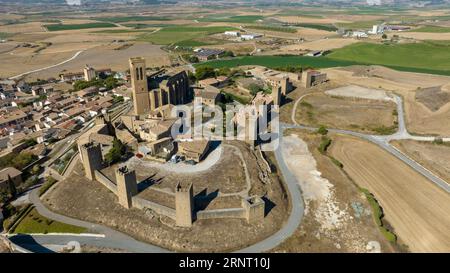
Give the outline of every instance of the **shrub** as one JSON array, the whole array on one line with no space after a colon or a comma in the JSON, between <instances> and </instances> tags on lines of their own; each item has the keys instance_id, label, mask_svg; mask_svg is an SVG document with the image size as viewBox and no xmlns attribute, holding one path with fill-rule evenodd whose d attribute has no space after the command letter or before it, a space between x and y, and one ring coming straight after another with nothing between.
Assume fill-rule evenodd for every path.
<instances>
[{"instance_id":1,"label":"shrub","mask_svg":"<svg viewBox=\"0 0 450 273\"><path fill-rule=\"evenodd\" d=\"M321 142L318 149L322 154L324 154L328 151L327 150L331 144L331 139L325 136L323 136L321 140Z\"/></svg>"},{"instance_id":2,"label":"shrub","mask_svg":"<svg viewBox=\"0 0 450 273\"><path fill-rule=\"evenodd\" d=\"M333 157L330 157L333 163L337 166L342 169L344 167L343 163L340 162L340 161Z\"/></svg>"},{"instance_id":3,"label":"shrub","mask_svg":"<svg viewBox=\"0 0 450 273\"><path fill-rule=\"evenodd\" d=\"M51 177L47 177L47 179L45 183L40 187L39 192L39 196L41 196L50 188L58 181L56 179L50 176Z\"/></svg>"},{"instance_id":4,"label":"shrub","mask_svg":"<svg viewBox=\"0 0 450 273\"><path fill-rule=\"evenodd\" d=\"M328 131L325 126L322 125L322 127L321 125L317 131L317 133L321 134L322 135L327 135L328 133Z\"/></svg>"}]
</instances>

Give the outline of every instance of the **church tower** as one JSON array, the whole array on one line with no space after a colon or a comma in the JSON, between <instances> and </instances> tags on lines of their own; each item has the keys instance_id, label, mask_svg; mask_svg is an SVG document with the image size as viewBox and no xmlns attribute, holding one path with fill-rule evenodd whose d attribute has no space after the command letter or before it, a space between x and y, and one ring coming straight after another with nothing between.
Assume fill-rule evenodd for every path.
<instances>
[{"instance_id":1,"label":"church tower","mask_svg":"<svg viewBox=\"0 0 450 273\"><path fill-rule=\"evenodd\" d=\"M148 114L150 110L150 104L146 71L145 58L132 58L129 60L130 66L130 72L133 92L134 110L135 115L141 115Z\"/></svg>"}]
</instances>

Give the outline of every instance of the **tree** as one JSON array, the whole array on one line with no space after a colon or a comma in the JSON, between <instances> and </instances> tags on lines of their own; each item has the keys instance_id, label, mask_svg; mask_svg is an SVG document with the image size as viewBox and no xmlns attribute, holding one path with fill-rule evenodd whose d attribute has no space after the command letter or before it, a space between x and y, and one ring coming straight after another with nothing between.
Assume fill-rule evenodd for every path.
<instances>
[{"instance_id":1,"label":"tree","mask_svg":"<svg viewBox=\"0 0 450 273\"><path fill-rule=\"evenodd\" d=\"M110 90L118 86L118 80L113 77L114 76L110 76L108 77L103 81L104 87L108 89L109 90Z\"/></svg>"},{"instance_id":2,"label":"tree","mask_svg":"<svg viewBox=\"0 0 450 273\"><path fill-rule=\"evenodd\" d=\"M33 146L37 144L37 141L35 139L31 138L27 139L22 140L23 144L24 142L26 146L29 147Z\"/></svg>"},{"instance_id":3,"label":"tree","mask_svg":"<svg viewBox=\"0 0 450 273\"><path fill-rule=\"evenodd\" d=\"M9 191L12 197L15 197L17 193L17 190L15 185L14 182L10 176L9 174L8 177L8 183Z\"/></svg>"},{"instance_id":4,"label":"tree","mask_svg":"<svg viewBox=\"0 0 450 273\"><path fill-rule=\"evenodd\" d=\"M225 57L234 57L234 53L231 51L225 51L218 56L222 58Z\"/></svg>"},{"instance_id":5,"label":"tree","mask_svg":"<svg viewBox=\"0 0 450 273\"><path fill-rule=\"evenodd\" d=\"M11 163L13 167L20 170L24 168L30 164L34 161L38 159L38 157L31 153L27 152L22 152L15 157L13 158Z\"/></svg>"},{"instance_id":6,"label":"tree","mask_svg":"<svg viewBox=\"0 0 450 273\"><path fill-rule=\"evenodd\" d=\"M231 72L230 68L226 67L221 67L223 68L220 68L217 72L218 75L222 76L226 76L228 77L231 73Z\"/></svg>"},{"instance_id":7,"label":"tree","mask_svg":"<svg viewBox=\"0 0 450 273\"><path fill-rule=\"evenodd\" d=\"M387 35L385 34L383 34L382 37L382 39L387 39Z\"/></svg>"},{"instance_id":8,"label":"tree","mask_svg":"<svg viewBox=\"0 0 450 273\"><path fill-rule=\"evenodd\" d=\"M33 175L34 174L38 174L40 171L40 165L34 165L31 171Z\"/></svg>"},{"instance_id":9,"label":"tree","mask_svg":"<svg viewBox=\"0 0 450 273\"><path fill-rule=\"evenodd\" d=\"M196 69L195 76L197 80L202 80L208 78L215 77L216 75L216 73L213 67L209 66L201 66Z\"/></svg>"},{"instance_id":10,"label":"tree","mask_svg":"<svg viewBox=\"0 0 450 273\"><path fill-rule=\"evenodd\" d=\"M192 55L188 57L188 61L191 63L198 63L199 61L198 57L194 55Z\"/></svg>"},{"instance_id":11,"label":"tree","mask_svg":"<svg viewBox=\"0 0 450 273\"><path fill-rule=\"evenodd\" d=\"M262 91L262 87L260 85L253 83L252 83L248 86L248 90L249 90L251 95L255 96L258 92Z\"/></svg>"},{"instance_id":12,"label":"tree","mask_svg":"<svg viewBox=\"0 0 450 273\"><path fill-rule=\"evenodd\" d=\"M113 141L113 146L105 156L105 161L110 165L119 162L122 156L125 152L126 151L126 147L121 141L116 138Z\"/></svg>"}]
</instances>

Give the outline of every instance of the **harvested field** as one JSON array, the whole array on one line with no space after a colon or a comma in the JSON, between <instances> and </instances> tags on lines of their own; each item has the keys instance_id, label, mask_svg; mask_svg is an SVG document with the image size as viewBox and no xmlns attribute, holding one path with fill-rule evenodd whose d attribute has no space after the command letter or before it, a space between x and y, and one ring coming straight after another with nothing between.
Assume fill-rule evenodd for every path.
<instances>
[{"instance_id":1,"label":"harvested field","mask_svg":"<svg viewBox=\"0 0 450 273\"><path fill-rule=\"evenodd\" d=\"M43 32L46 30L42 27L42 23L38 22L29 22L31 23L15 24L0 26L0 32L11 33L24 33L39 32Z\"/></svg>"},{"instance_id":2,"label":"harvested field","mask_svg":"<svg viewBox=\"0 0 450 273\"><path fill-rule=\"evenodd\" d=\"M350 86L341 87L336 89L328 90L325 93L328 95L333 96L337 96L351 98L357 98L373 100L388 101L392 101L392 98L388 96L386 92L384 90L374 89L370 89L354 85L350 85Z\"/></svg>"},{"instance_id":3,"label":"harvested field","mask_svg":"<svg viewBox=\"0 0 450 273\"><path fill-rule=\"evenodd\" d=\"M349 23L350 21L332 18L303 17L301 16L280 16L274 18L276 19L283 22L294 24L302 23L321 24L331 24L340 22L341 23Z\"/></svg>"},{"instance_id":4,"label":"harvested field","mask_svg":"<svg viewBox=\"0 0 450 273\"><path fill-rule=\"evenodd\" d=\"M122 50L115 50L117 45L102 46L90 49L89 49L81 54L74 60L63 65L33 74L28 76L29 79L52 77L58 76L62 71L73 72L81 71L83 67L87 64L97 68L103 68L108 67L115 71L123 71L128 69L128 60L130 57L141 56L146 59L148 67L157 67L170 64L170 61L166 52L160 49L160 47L144 43L135 43L134 45ZM73 57L73 51L71 55Z\"/></svg>"},{"instance_id":5,"label":"harvested field","mask_svg":"<svg viewBox=\"0 0 450 273\"><path fill-rule=\"evenodd\" d=\"M433 87L421 89L416 92L416 94L415 99L419 102L423 104L429 109L434 112L437 111L443 106L450 102L450 92L446 92L442 91L441 87L437 86L439 87Z\"/></svg>"},{"instance_id":6,"label":"harvested field","mask_svg":"<svg viewBox=\"0 0 450 273\"><path fill-rule=\"evenodd\" d=\"M75 54L72 52L66 52L51 54L39 54L33 55L33 49L18 49L13 52L14 54L9 53L5 53L0 55L0 59L2 60L2 64L0 67L0 77L5 78L13 76L29 71L37 69L58 63L59 63L72 57Z\"/></svg>"},{"instance_id":7,"label":"harvested field","mask_svg":"<svg viewBox=\"0 0 450 273\"><path fill-rule=\"evenodd\" d=\"M340 136L335 138L330 149L330 154L343 163L344 169L359 186L368 189L377 199L384 211L385 218L394 229L394 233L398 235L400 242L407 245L412 252L450 252L450 234L448 230L450 223L450 196L425 178L394 157L373 144L355 138Z\"/></svg>"},{"instance_id":8,"label":"harvested field","mask_svg":"<svg viewBox=\"0 0 450 273\"><path fill-rule=\"evenodd\" d=\"M358 189L334 163L327 156L320 153L317 148L320 142L320 136L299 130L288 130L282 146L284 157L289 159L287 163L290 170L299 181L305 201L305 215L300 226L293 236L289 238L282 244L273 250L277 252L391 252L395 250L380 233L374 221L370 207L364 196ZM371 248L372 244L378 247Z\"/></svg>"},{"instance_id":9,"label":"harvested field","mask_svg":"<svg viewBox=\"0 0 450 273\"><path fill-rule=\"evenodd\" d=\"M314 93L304 98L297 108L296 117L298 123L318 127L322 125L331 128L343 129L359 131L367 133L382 134L390 134L396 131L396 117L394 113L396 106L393 102L386 102L362 99L355 99L329 96L322 93Z\"/></svg>"},{"instance_id":10,"label":"harvested field","mask_svg":"<svg viewBox=\"0 0 450 273\"><path fill-rule=\"evenodd\" d=\"M450 34L449 32L445 33L439 33L419 32L401 32L397 34L400 36L400 37L418 39L416 40L437 40L446 41L450 40Z\"/></svg>"},{"instance_id":11,"label":"harvested field","mask_svg":"<svg viewBox=\"0 0 450 273\"><path fill-rule=\"evenodd\" d=\"M392 144L403 152L410 157L449 183L450 183L450 146L443 144L438 144L426 142L421 142L410 140L403 140L401 141L394 141Z\"/></svg>"}]
</instances>

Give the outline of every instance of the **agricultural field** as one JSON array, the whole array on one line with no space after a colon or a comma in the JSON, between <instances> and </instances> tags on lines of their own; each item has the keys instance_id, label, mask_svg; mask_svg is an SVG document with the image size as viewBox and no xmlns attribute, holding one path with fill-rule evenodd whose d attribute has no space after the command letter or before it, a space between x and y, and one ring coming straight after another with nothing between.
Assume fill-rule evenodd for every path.
<instances>
[{"instance_id":1,"label":"agricultural field","mask_svg":"<svg viewBox=\"0 0 450 273\"><path fill-rule=\"evenodd\" d=\"M230 30L234 30L237 28L231 27L222 26L200 27L196 27L187 26L183 27L167 27L153 33L141 35L137 40L148 42L159 45L168 45L175 44L183 46L197 46L205 44L209 44L206 42L199 42L198 40L206 37L213 34L224 32Z\"/></svg>"},{"instance_id":2,"label":"agricultural field","mask_svg":"<svg viewBox=\"0 0 450 273\"><path fill-rule=\"evenodd\" d=\"M401 141L395 141L391 144L400 149L404 153L430 170L449 183L450 183L450 145L443 144L426 142L421 142L410 140L403 140Z\"/></svg>"},{"instance_id":3,"label":"agricultural field","mask_svg":"<svg viewBox=\"0 0 450 273\"><path fill-rule=\"evenodd\" d=\"M334 140L329 150L331 155L342 163L344 170L358 186L367 189L375 198L381 206L388 224L392 227L394 232L398 237L399 244L403 245L413 252L447 252L450 244L450 235L447 230L450 225L450 216L448 212L450 208L450 195L396 158L375 145L359 139L351 137L337 136Z\"/></svg>"},{"instance_id":4,"label":"agricultural field","mask_svg":"<svg viewBox=\"0 0 450 273\"><path fill-rule=\"evenodd\" d=\"M373 25L381 24L384 21L378 20L369 21L362 21L347 23L336 23L337 27L354 30L363 29L371 29Z\"/></svg>"},{"instance_id":5,"label":"agricultural field","mask_svg":"<svg viewBox=\"0 0 450 273\"><path fill-rule=\"evenodd\" d=\"M228 67L230 68L239 66L258 65L267 67L272 68L290 66L296 65L300 65L304 67L323 68L331 67L357 65L358 63L352 61L336 60L324 57L319 58L299 56L247 56L226 60L218 60L210 61L206 63L202 64L198 64L197 66L205 65L206 64L215 68Z\"/></svg>"},{"instance_id":6,"label":"agricultural field","mask_svg":"<svg viewBox=\"0 0 450 273\"><path fill-rule=\"evenodd\" d=\"M400 44L387 44L359 43L353 44L337 50L326 56L329 58L335 60L352 61L361 63L382 65L403 71L420 72L434 74L450 75L450 56L448 52L450 49L450 43L446 42L430 42L424 42Z\"/></svg>"},{"instance_id":7,"label":"agricultural field","mask_svg":"<svg viewBox=\"0 0 450 273\"><path fill-rule=\"evenodd\" d=\"M85 29L102 28L112 28L117 27L117 25L110 23L86 23L84 24L56 24L44 25L45 28L49 31L56 31L75 30Z\"/></svg>"},{"instance_id":8,"label":"agricultural field","mask_svg":"<svg viewBox=\"0 0 450 273\"><path fill-rule=\"evenodd\" d=\"M265 30L269 31L280 32L295 33L298 31L294 28L287 27L273 26L255 25L247 25L249 26L244 26L245 29Z\"/></svg>"},{"instance_id":9,"label":"agricultural field","mask_svg":"<svg viewBox=\"0 0 450 273\"><path fill-rule=\"evenodd\" d=\"M339 30L333 25L318 24L306 23L298 23L300 24L295 24L295 26L306 28L309 28L321 30L333 32Z\"/></svg>"},{"instance_id":10,"label":"agricultural field","mask_svg":"<svg viewBox=\"0 0 450 273\"><path fill-rule=\"evenodd\" d=\"M126 16L122 17L95 17L90 19L94 20L115 23L121 23L133 21L135 22L144 21L169 21L173 19L171 19L166 17L154 16Z\"/></svg>"},{"instance_id":11,"label":"agricultural field","mask_svg":"<svg viewBox=\"0 0 450 273\"><path fill-rule=\"evenodd\" d=\"M264 19L266 17L259 15L237 15L233 16L223 16L225 17L215 16L207 17L196 19L200 22L217 22L238 23L255 23L259 21Z\"/></svg>"},{"instance_id":12,"label":"agricultural field","mask_svg":"<svg viewBox=\"0 0 450 273\"><path fill-rule=\"evenodd\" d=\"M449 33L450 31L450 27L432 26L424 26L416 29L411 30L410 32L418 32L435 33Z\"/></svg>"},{"instance_id":13,"label":"agricultural field","mask_svg":"<svg viewBox=\"0 0 450 273\"><path fill-rule=\"evenodd\" d=\"M305 215L300 226L294 234L273 251L278 252L393 252L395 248L382 234L379 230L374 219L376 212L372 210L368 201L357 186L353 183L331 157L319 151L323 137L318 134L296 129L285 131L285 136L281 147L285 158L290 158L286 165L297 179L302 190L305 206ZM373 243L378 248L370 248Z\"/></svg>"}]
</instances>

